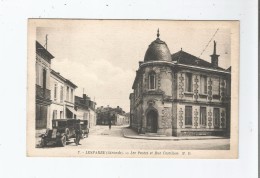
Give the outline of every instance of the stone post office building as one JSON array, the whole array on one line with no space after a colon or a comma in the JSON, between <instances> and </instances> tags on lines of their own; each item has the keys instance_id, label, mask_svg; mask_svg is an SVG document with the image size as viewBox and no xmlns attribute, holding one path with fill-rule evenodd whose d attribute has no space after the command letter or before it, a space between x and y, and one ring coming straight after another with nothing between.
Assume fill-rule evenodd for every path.
<instances>
[{"instance_id":1,"label":"stone post office building","mask_svg":"<svg viewBox=\"0 0 260 178\"><path fill-rule=\"evenodd\" d=\"M158 30L157 39L150 44L147 50L143 61L139 62L139 68L136 72L136 76L132 87L133 91L130 95L130 123L131 127L140 133L149 134L172 136L219 135L229 135L230 131L230 122L231 68L225 69L221 68L218 64L219 57L216 53L216 43L214 40L214 48L211 56L211 63L190 54L182 50L173 54L171 54L166 43L159 38L160 35Z\"/></svg>"}]
</instances>

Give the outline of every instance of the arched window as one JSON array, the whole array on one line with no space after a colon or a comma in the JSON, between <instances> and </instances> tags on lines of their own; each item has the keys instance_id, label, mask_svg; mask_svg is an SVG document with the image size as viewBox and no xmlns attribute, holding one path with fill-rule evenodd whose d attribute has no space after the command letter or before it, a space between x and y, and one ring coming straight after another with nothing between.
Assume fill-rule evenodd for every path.
<instances>
[{"instance_id":1,"label":"arched window","mask_svg":"<svg viewBox=\"0 0 260 178\"><path fill-rule=\"evenodd\" d=\"M150 89L156 89L156 76L155 72L151 72L149 75L149 86L148 84L149 88Z\"/></svg>"}]
</instances>

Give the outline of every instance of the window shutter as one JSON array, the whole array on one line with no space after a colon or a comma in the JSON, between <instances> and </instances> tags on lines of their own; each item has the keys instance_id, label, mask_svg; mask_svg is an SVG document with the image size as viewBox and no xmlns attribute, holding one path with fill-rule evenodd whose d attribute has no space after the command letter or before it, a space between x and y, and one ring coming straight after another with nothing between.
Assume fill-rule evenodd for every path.
<instances>
[{"instance_id":1,"label":"window shutter","mask_svg":"<svg viewBox=\"0 0 260 178\"><path fill-rule=\"evenodd\" d=\"M213 115L214 119L213 117L214 121L214 125L215 127L219 127L220 119L220 112L219 108L214 108L213 113Z\"/></svg>"},{"instance_id":2,"label":"window shutter","mask_svg":"<svg viewBox=\"0 0 260 178\"><path fill-rule=\"evenodd\" d=\"M185 125L192 125L192 106L185 106Z\"/></svg>"},{"instance_id":3,"label":"window shutter","mask_svg":"<svg viewBox=\"0 0 260 178\"><path fill-rule=\"evenodd\" d=\"M200 117L200 125L205 126L206 126L206 107L201 107L200 110L200 114L201 112Z\"/></svg>"},{"instance_id":4,"label":"window shutter","mask_svg":"<svg viewBox=\"0 0 260 178\"><path fill-rule=\"evenodd\" d=\"M220 83L219 78L212 78L212 91L213 95L219 95L219 91Z\"/></svg>"}]
</instances>

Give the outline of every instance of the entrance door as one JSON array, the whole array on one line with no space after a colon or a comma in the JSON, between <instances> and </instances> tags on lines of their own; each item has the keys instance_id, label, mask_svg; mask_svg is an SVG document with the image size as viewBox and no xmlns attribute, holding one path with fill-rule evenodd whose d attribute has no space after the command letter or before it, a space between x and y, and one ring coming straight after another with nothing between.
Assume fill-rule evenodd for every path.
<instances>
[{"instance_id":1,"label":"entrance door","mask_svg":"<svg viewBox=\"0 0 260 178\"><path fill-rule=\"evenodd\" d=\"M153 110L152 110L148 112L147 115L147 132L153 133L157 133L158 119L158 115L157 111Z\"/></svg>"}]
</instances>

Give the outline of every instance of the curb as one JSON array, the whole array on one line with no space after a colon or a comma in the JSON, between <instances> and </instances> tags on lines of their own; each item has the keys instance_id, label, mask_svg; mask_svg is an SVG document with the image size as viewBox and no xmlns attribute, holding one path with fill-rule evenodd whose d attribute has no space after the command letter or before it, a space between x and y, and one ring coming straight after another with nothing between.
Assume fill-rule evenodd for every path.
<instances>
[{"instance_id":1,"label":"curb","mask_svg":"<svg viewBox=\"0 0 260 178\"><path fill-rule=\"evenodd\" d=\"M231 138L223 137L202 137L204 136L200 137L155 137L141 136L137 135L139 136L132 136L125 134L125 129L122 129L122 133L125 138L132 139L136 139L153 140L170 140L174 141L189 140L204 140L221 139L229 139Z\"/></svg>"}]
</instances>

